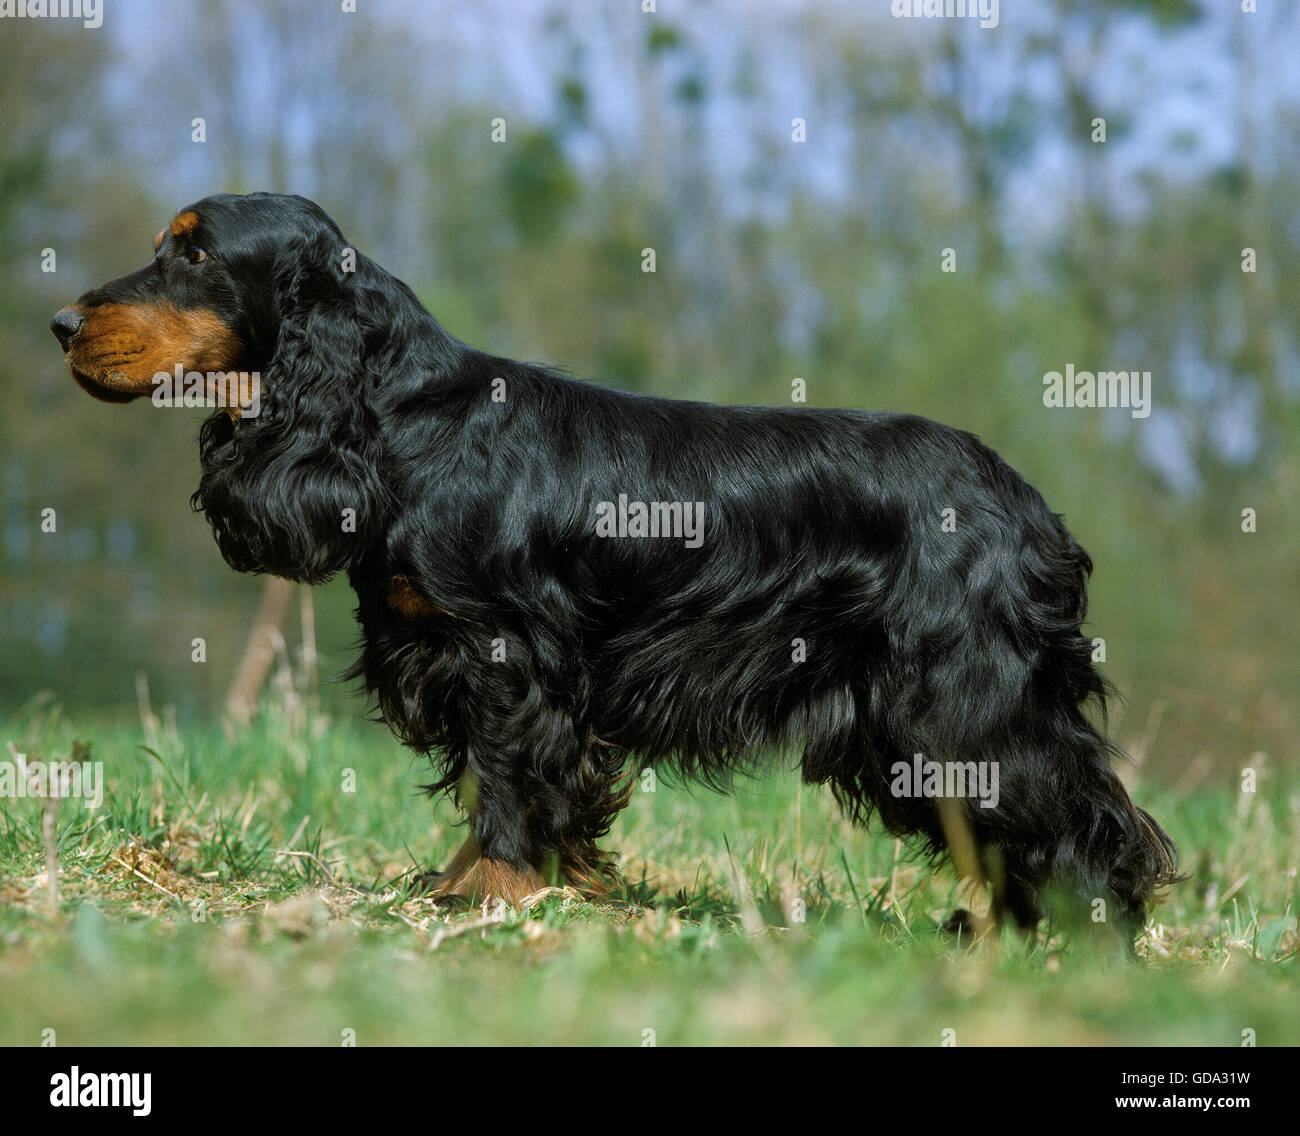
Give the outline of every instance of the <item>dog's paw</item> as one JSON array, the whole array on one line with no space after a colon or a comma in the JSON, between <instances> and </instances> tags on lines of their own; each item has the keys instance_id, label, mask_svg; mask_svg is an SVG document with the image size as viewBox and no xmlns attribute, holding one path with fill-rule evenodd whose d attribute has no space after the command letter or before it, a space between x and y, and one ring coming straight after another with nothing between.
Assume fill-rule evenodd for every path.
<instances>
[{"instance_id":1,"label":"dog's paw","mask_svg":"<svg viewBox=\"0 0 1300 1136\"><path fill-rule=\"evenodd\" d=\"M979 931L979 921L968 909L957 909L942 923L941 928L944 933L969 940L975 938Z\"/></svg>"}]
</instances>

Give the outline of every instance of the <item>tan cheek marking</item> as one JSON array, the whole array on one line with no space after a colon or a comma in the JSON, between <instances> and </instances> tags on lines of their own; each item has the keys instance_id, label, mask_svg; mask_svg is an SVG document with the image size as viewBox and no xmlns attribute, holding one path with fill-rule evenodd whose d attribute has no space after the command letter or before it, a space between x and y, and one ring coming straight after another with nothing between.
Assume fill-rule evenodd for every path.
<instances>
[{"instance_id":1,"label":"tan cheek marking","mask_svg":"<svg viewBox=\"0 0 1300 1136\"><path fill-rule=\"evenodd\" d=\"M154 251L157 252L160 247L166 233L166 229L162 229L156 236L153 245Z\"/></svg>"},{"instance_id":2,"label":"tan cheek marking","mask_svg":"<svg viewBox=\"0 0 1300 1136\"><path fill-rule=\"evenodd\" d=\"M240 369L242 346L236 334L211 310L182 310L168 304L137 305L107 304L90 309L80 334L75 338L67 360L78 370L114 389L146 393L152 389L154 375L159 372L172 373L178 363L187 371L227 371Z\"/></svg>"},{"instance_id":3,"label":"tan cheek marking","mask_svg":"<svg viewBox=\"0 0 1300 1136\"><path fill-rule=\"evenodd\" d=\"M192 210L179 214L171 223L169 231L173 237L187 237L192 233L199 223L198 215Z\"/></svg>"}]
</instances>

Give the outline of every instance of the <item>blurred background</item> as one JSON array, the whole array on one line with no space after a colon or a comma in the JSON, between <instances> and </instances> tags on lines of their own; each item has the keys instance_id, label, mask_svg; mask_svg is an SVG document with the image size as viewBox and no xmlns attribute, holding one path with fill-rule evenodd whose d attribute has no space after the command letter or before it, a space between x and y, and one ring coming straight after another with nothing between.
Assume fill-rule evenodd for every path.
<instances>
[{"instance_id":1,"label":"blurred background","mask_svg":"<svg viewBox=\"0 0 1300 1136\"><path fill-rule=\"evenodd\" d=\"M136 715L138 674L159 706L188 721L220 712L265 585L227 570L188 497L196 486L200 412L95 403L68 378L47 320L85 289L146 262L154 233L184 204L214 191L287 190L317 199L355 245L409 283L452 333L490 351L549 362L612 385L676 397L783 405L801 377L811 405L910 410L980 434L1060 510L1096 562L1090 632L1106 639L1106 670L1127 698L1111 717L1120 740L1175 784L1223 776L1259 751L1289 763L1296 753L1299 363L1300 203L1300 5L1262 0L1251 15L1235 0L1004 0L996 30L959 20L891 19L888 0L754 3L737 0L571 3L500 0L478 4L317 0L104 1L101 28L66 19L0 19L0 717L52 698L77 715ZM1045 409L1042 375L1066 367L1151 371L1154 411ZM355 642L351 591L340 580L314 593L314 639L322 675L342 670ZM298 600L290 603L283 654L291 662L303 641ZM321 695L342 714L362 709L347 688L327 683ZM653 247L658 271L641 272L641 249ZM206 663L191 661L194 638L206 639ZM940 271L944 249L955 250L957 272ZM1257 532L1242 532L1242 510L1255 510Z\"/></svg>"}]
</instances>

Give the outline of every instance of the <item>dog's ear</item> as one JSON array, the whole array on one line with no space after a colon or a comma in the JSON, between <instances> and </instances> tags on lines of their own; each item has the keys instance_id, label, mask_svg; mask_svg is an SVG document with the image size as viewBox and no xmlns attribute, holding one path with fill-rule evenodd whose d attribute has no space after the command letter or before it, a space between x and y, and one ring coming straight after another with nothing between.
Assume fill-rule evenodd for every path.
<instances>
[{"instance_id":1,"label":"dog's ear","mask_svg":"<svg viewBox=\"0 0 1300 1136\"><path fill-rule=\"evenodd\" d=\"M275 349L261 376L259 413L234 421L220 412L204 423L200 441L203 476L192 503L207 515L225 560L238 571L261 571L309 583L319 583L356 563L383 530L386 507L379 471L380 449L372 396L379 375L367 356L366 329L382 321L363 310L373 300L370 291L358 288L354 274L343 271L344 242L335 229L323 227L291 243L277 256L271 282L279 317Z\"/></svg>"}]
</instances>

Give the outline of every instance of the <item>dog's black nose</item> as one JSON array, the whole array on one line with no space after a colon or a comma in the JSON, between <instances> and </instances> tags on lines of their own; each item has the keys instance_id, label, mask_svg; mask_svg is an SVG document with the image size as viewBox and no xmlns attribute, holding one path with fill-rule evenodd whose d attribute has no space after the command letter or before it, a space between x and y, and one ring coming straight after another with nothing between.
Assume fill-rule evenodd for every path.
<instances>
[{"instance_id":1,"label":"dog's black nose","mask_svg":"<svg viewBox=\"0 0 1300 1136\"><path fill-rule=\"evenodd\" d=\"M73 307L69 306L62 309L51 319L50 328L58 339L64 351L68 350L71 339L78 333L84 322L84 316Z\"/></svg>"}]
</instances>

